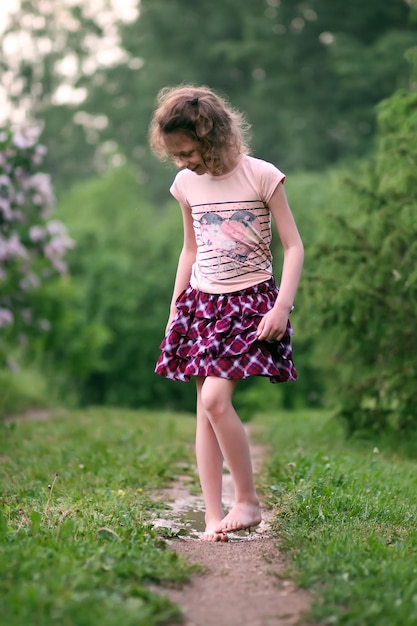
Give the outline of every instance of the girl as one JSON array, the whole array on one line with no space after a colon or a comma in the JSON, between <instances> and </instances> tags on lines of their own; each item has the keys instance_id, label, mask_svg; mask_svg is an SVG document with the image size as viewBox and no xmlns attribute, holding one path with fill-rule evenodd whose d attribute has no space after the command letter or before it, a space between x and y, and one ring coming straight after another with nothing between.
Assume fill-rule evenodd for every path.
<instances>
[{"instance_id":1,"label":"girl","mask_svg":"<svg viewBox=\"0 0 417 626\"><path fill-rule=\"evenodd\" d=\"M183 247L179 259L168 322L155 372L168 378L185 381L195 378L197 397L196 458L205 505L206 530L202 538L209 541L227 541L227 533L257 526L261 521L261 508L254 484L248 437L232 403L237 381L255 375L269 377L273 383L295 380L297 375L292 359L291 338L293 332L289 319L300 278L303 262L303 245L287 201L283 185L285 175L271 164L248 155L246 136L249 127L241 113L232 108L226 100L208 88L187 85L161 90L150 126L150 145L155 154L163 159L172 158L180 169L170 190L181 206L184 231ZM285 252L279 291L273 276L271 250L271 214ZM222 506L222 480L223 460L228 465L234 485L235 499L232 509L225 515Z\"/></svg>"}]
</instances>

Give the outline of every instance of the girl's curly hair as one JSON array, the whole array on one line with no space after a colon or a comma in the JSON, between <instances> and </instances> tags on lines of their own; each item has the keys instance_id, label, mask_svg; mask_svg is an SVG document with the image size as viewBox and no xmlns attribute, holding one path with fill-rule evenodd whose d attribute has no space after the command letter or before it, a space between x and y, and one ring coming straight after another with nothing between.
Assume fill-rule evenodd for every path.
<instances>
[{"instance_id":1,"label":"girl's curly hair","mask_svg":"<svg viewBox=\"0 0 417 626\"><path fill-rule=\"evenodd\" d=\"M198 143L202 157L210 172L215 175L224 174L224 166L231 154L249 153L248 138L250 126L241 112L233 108L225 98L217 94L211 89L205 86L182 85L178 87L167 87L162 89L157 96L156 107L149 128L149 140L152 151L161 159L165 160L170 157L163 140L164 135L176 132L182 132Z\"/></svg>"}]
</instances>

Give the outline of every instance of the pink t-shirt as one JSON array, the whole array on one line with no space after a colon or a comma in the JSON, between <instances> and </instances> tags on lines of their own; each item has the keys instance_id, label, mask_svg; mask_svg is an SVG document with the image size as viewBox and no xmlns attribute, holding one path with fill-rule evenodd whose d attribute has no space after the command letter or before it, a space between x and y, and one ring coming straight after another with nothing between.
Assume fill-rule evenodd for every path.
<instances>
[{"instance_id":1,"label":"pink t-shirt","mask_svg":"<svg viewBox=\"0 0 417 626\"><path fill-rule=\"evenodd\" d=\"M241 155L235 168L224 176L214 176L206 174L200 176L186 169L178 173L171 188L171 193L182 205L190 208L192 215L197 248L196 260L193 266L190 282L192 287L204 292L219 294L237 291L267 280L272 277L272 256L270 251L271 235L271 216L268 203L279 183L284 182L286 176L272 164L247 155Z\"/></svg>"}]
</instances>

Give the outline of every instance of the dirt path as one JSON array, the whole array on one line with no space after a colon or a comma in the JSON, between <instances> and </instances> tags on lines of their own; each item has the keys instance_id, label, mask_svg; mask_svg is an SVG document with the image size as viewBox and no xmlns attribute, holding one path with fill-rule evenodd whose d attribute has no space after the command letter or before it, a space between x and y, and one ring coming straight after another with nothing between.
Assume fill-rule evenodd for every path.
<instances>
[{"instance_id":1,"label":"dirt path","mask_svg":"<svg viewBox=\"0 0 417 626\"><path fill-rule=\"evenodd\" d=\"M199 541L199 534L205 529L202 497L191 496L186 487L186 479L180 480L174 487L163 494L172 500L172 510L167 518L154 519L154 526L167 526L174 530L186 527L189 531L189 536L172 540L170 544L175 551L203 567L203 573L194 576L191 582L180 589L164 590L164 594L183 609L184 626L293 626L302 623L302 615L310 609L310 598L306 592L296 589L293 583L282 577L287 563L279 551L277 538L273 535L270 523L272 514L264 510L264 519L258 530L250 535L242 532L231 535L228 543L214 543ZM232 505L233 491L230 476L225 473L224 502L226 509ZM261 447L252 446L255 472L260 468L265 452Z\"/></svg>"}]
</instances>

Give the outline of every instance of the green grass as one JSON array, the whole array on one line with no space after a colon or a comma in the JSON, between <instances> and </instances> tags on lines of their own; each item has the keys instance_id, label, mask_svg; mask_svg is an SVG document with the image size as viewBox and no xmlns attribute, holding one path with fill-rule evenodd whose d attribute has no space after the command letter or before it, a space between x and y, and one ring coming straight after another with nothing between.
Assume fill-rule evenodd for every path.
<instances>
[{"instance_id":1,"label":"green grass","mask_svg":"<svg viewBox=\"0 0 417 626\"><path fill-rule=\"evenodd\" d=\"M44 422L21 422L7 426L0 424L0 468L1 490L0 529L0 623L9 626L91 625L110 626L152 626L180 620L180 609L150 590L150 584L174 585L188 579L191 568L173 552L151 527L151 515L167 505L154 495L158 488L168 485L178 472L191 471L190 443L195 421L187 417L121 410L96 409L74 413Z\"/></svg>"},{"instance_id":2,"label":"green grass","mask_svg":"<svg viewBox=\"0 0 417 626\"><path fill-rule=\"evenodd\" d=\"M262 421L268 424L265 439L271 446L272 451L263 488L270 505L276 509L275 525L281 548L290 558L290 573L300 585L313 591L314 602L312 619L322 624L341 624L351 626L417 626L417 468L415 460L399 455L393 444L382 440L346 440L340 426L321 413L301 412L280 418L276 416L263 417Z\"/></svg>"},{"instance_id":3,"label":"green grass","mask_svg":"<svg viewBox=\"0 0 417 626\"><path fill-rule=\"evenodd\" d=\"M163 536L152 529L152 518L169 505L156 494L177 475L187 473L194 480L194 420L191 416L99 408L57 415L49 420L0 425L0 623L9 626L154 626L181 621L180 609L155 592L155 586L179 585L188 579L193 569L170 549ZM251 427L259 440L269 443L271 452L260 483L265 498L275 511L274 525L281 549L289 556L288 575L313 593L312 616L315 624L358 626L417 626L417 478L414 443L400 445L381 439L346 440L341 428L324 413L300 412L259 416Z\"/></svg>"}]
</instances>

